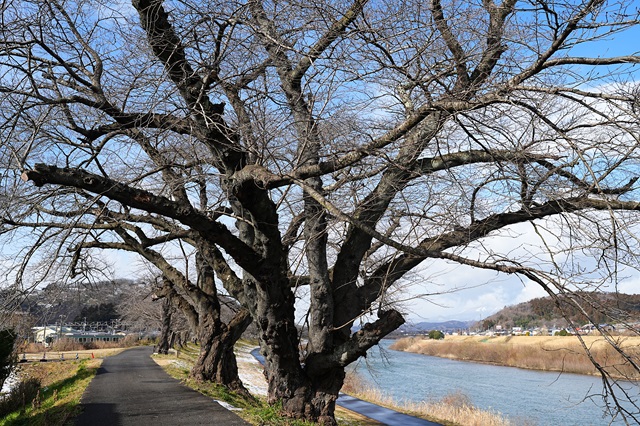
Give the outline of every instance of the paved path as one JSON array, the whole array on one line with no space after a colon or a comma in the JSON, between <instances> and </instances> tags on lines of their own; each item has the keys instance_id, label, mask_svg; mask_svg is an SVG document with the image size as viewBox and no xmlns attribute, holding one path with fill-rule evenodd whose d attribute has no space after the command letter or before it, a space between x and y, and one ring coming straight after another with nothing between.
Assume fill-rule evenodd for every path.
<instances>
[{"instance_id":1,"label":"paved path","mask_svg":"<svg viewBox=\"0 0 640 426\"><path fill-rule=\"evenodd\" d=\"M420 418L401 413L394 410L371 403L343 393L340 393L338 398L336 404L340 406L389 426L443 426L439 423L433 422Z\"/></svg>"},{"instance_id":2,"label":"paved path","mask_svg":"<svg viewBox=\"0 0 640 426\"><path fill-rule=\"evenodd\" d=\"M152 347L139 347L127 350L117 355L105 358L101 367L82 397L81 404L83 411L76 421L76 426L126 426L195 425L249 425L246 422L211 399L182 385L163 371L150 357L152 351Z\"/></svg>"}]
</instances>

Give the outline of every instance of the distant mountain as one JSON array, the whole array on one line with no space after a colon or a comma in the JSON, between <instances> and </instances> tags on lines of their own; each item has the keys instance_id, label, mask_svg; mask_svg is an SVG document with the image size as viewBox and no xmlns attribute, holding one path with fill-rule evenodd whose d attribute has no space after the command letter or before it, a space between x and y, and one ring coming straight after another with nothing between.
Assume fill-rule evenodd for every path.
<instances>
[{"instance_id":1,"label":"distant mountain","mask_svg":"<svg viewBox=\"0 0 640 426\"><path fill-rule=\"evenodd\" d=\"M536 327L561 328L568 326L567 317L576 325L580 326L590 322L582 311L561 295L557 301L549 297L538 298L516 305L508 306L479 322L478 326L483 329L489 329L500 324L504 330L516 326L526 328ZM601 324L606 323L615 324L622 321L634 323L640 321L640 295L636 294L632 295L617 293L595 292L578 293L582 308L596 323Z\"/></svg>"},{"instance_id":2,"label":"distant mountain","mask_svg":"<svg viewBox=\"0 0 640 426\"><path fill-rule=\"evenodd\" d=\"M467 329L477 322L475 321L465 321L449 320L451 321L439 322L430 322L406 323L399 328L395 333L400 334L425 334L432 330L437 330L445 332L453 332Z\"/></svg>"},{"instance_id":3,"label":"distant mountain","mask_svg":"<svg viewBox=\"0 0 640 426\"><path fill-rule=\"evenodd\" d=\"M532 328L536 327L559 328L566 328L568 324L563 313L576 325L581 326L590 322L581 310L561 296L557 301L549 297L535 299L515 305L508 306L481 321L458 321L406 323L388 337L396 337L415 334L425 334L432 330L437 330L445 332L453 332L471 329L491 329L499 325L504 329L510 329L514 327ZM599 292L579 293L582 307L597 324L607 323L615 325L623 321L630 323L640 323L640 294L628 294ZM607 311L609 315L603 314L601 310Z\"/></svg>"},{"instance_id":4,"label":"distant mountain","mask_svg":"<svg viewBox=\"0 0 640 426\"><path fill-rule=\"evenodd\" d=\"M64 283L52 283L31 293L23 302L21 308L23 312L32 315L37 321L38 325L54 324L60 321L67 323L83 321L85 316L87 322L104 321L118 318L119 314L115 310L122 301L131 297L131 291L144 284L138 281L123 279L110 280L88 284L81 283L71 285Z\"/></svg>"}]
</instances>

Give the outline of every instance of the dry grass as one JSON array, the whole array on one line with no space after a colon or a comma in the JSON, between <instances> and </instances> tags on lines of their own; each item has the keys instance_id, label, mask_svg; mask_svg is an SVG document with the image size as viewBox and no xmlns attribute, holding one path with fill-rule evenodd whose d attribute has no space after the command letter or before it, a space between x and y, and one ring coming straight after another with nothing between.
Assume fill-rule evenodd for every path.
<instances>
[{"instance_id":1,"label":"dry grass","mask_svg":"<svg viewBox=\"0 0 640 426\"><path fill-rule=\"evenodd\" d=\"M449 426L524 426L534 424L520 418L515 422L497 412L480 409L472 405L469 397L460 392L451 393L440 400L433 400L417 403L409 401L398 401L384 394L380 389L373 386L356 375L348 374L342 391L367 401Z\"/></svg>"},{"instance_id":2,"label":"dry grass","mask_svg":"<svg viewBox=\"0 0 640 426\"><path fill-rule=\"evenodd\" d=\"M392 345L391 349L461 360L488 363L530 369L594 375L599 373L589 359L585 350L575 336L558 337L544 336L505 336L495 337L473 336L448 336L442 341L419 338L407 338L398 340ZM623 378L640 379L640 374L632 368L630 364L601 336L583 336L584 341L594 359L614 377ZM633 357L636 363L640 362L640 337L614 337L617 344Z\"/></svg>"},{"instance_id":3,"label":"dry grass","mask_svg":"<svg viewBox=\"0 0 640 426\"><path fill-rule=\"evenodd\" d=\"M58 351L48 348L42 349L38 351L30 352L26 351L18 353L19 359L25 359L28 361L39 361L44 358L50 361L59 360L63 357L65 361L74 361L77 353L79 360L88 359L101 359L121 352L126 349L121 347L119 348L87 349L78 350Z\"/></svg>"},{"instance_id":4,"label":"dry grass","mask_svg":"<svg viewBox=\"0 0 640 426\"><path fill-rule=\"evenodd\" d=\"M82 365L78 362L73 361L67 364L63 363L35 363L25 364L22 369L21 373L21 377L34 378L38 379L43 387L47 387L57 382L63 381L72 377L76 374L80 364L83 368L92 369L97 369L100 365L103 359L94 359L85 361Z\"/></svg>"},{"instance_id":5,"label":"dry grass","mask_svg":"<svg viewBox=\"0 0 640 426\"><path fill-rule=\"evenodd\" d=\"M168 355L154 355L153 359L173 377L180 380L187 386L215 399L223 401L242 410L236 413L246 421L256 425L293 426L311 425L307 422L285 418L280 415L278 407L266 405L267 384L263 371L263 366L251 355L251 351L256 347L256 343L241 341L236 343L235 349L240 378L247 389L257 400L249 402L240 399L234 394L217 385L204 383L198 383L189 379L189 372L198 355L199 350L197 346L190 344L180 349L178 353L172 352ZM351 411L336 406L336 418L340 426L371 426L381 424Z\"/></svg>"},{"instance_id":6,"label":"dry grass","mask_svg":"<svg viewBox=\"0 0 640 426\"><path fill-rule=\"evenodd\" d=\"M46 363L37 362L21 365L22 370L20 374L23 381L33 381L40 384L40 388L35 395L32 401L23 400L20 408L10 413L0 420L0 426L60 426L69 424L71 420L79 411L79 401L85 389L95 374L102 360L97 359L79 361Z\"/></svg>"},{"instance_id":7,"label":"dry grass","mask_svg":"<svg viewBox=\"0 0 640 426\"><path fill-rule=\"evenodd\" d=\"M110 342L100 341L80 343L71 339L65 338L54 341L50 347L46 347L40 343L26 343L19 347L19 353L25 353L29 354L42 353L51 351L56 352L79 352L87 350L103 349L124 348L136 346L142 344L137 337L138 336L130 335L125 337L118 342Z\"/></svg>"}]
</instances>

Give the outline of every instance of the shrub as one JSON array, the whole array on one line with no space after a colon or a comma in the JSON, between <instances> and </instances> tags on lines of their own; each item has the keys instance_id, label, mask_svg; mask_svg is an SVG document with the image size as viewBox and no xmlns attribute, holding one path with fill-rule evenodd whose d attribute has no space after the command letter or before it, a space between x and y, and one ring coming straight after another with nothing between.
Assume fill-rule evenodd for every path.
<instances>
[{"instance_id":1,"label":"shrub","mask_svg":"<svg viewBox=\"0 0 640 426\"><path fill-rule=\"evenodd\" d=\"M31 342L27 343L23 343L20 347L19 346L18 353L35 353L44 352L48 349L41 343L36 343Z\"/></svg>"},{"instance_id":2,"label":"shrub","mask_svg":"<svg viewBox=\"0 0 640 426\"><path fill-rule=\"evenodd\" d=\"M354 371L349 371L346 375L341 391L352 395L357 395L362 392L368 389L372 389L373 385L363 377L359 374Z\"/></svg>"},{"instance_id":3,"label":"shrub","mask_svg":"<svg viewBox=\"0 0 640 426\"><path fill-rule=\"evenodd\" d=\"M51 351L76 351L84 349L83 345L72 339L67 338L63 338L53 342L51 346Z\"/></svg>"},{"instance_id":4,"label":"shrub","mask_svg":"<svg viewBox=\"0 0 640 426\"><path fill-rule=\"evenodd\" d=\"M458 409L469 407L473 407L472 401L469 396L465 394L461 391L457 390L444 396L440 402L442 403Z\"/></svg>"},{"instance_id":5,"label":"shrub","mask_svg":"<svg viewBox=\"0 0 640 426\"><path fill-rule=\"evenodd\" d=\"M12 389L9 394L0 400L0 417L3 417L10 413L18 410L22 408L27 404L30 404L36 396L41 386L40 380L36 378L29 378L20 382L14 387Z\"/></svg>"},{"instance_id":6,"label":"shrub","mask_svg":"<svg viewBox=\"0 0 640 426\"><path fill-rule=\"evenodd\" d=\"M129 335L116 342L112 341L107 342L105 341L99 341L87 342L83 343L84 349L108 349L115 348L132 347L144 343L135 335Z\"/></svg>"},{"instance_id":7,"label":"shrub","mask_svg":"<svg viewBox=\"0 0 640 426\"><path fill-rule=\"evenodd\" d=\"M391 349L401 351L405 351L415 343L421 340L423 338L413 337L406 337L397 340L391 345Z\"/></svg>"},{"instance_id":8,"label":"shrub","mask_svg":"<svg viewBox=\"0 0 640 426\"><path fill-rule=\"evenodd\" d=\"M438 330L431 330L428 335L429 339L433 339L438 340L444 339L444 333Z\"/></svg>"},{"instance_id":9,"label":"shrub","mask_svg":"<svg viewBox=\"0 0 640 426\"><path fill-rule=\"evenodd\" d=\"M571 335L568 331L563 329L564 330L562 330L555 332L554 336L569 336Z\"/></svg>"}]
</instances>

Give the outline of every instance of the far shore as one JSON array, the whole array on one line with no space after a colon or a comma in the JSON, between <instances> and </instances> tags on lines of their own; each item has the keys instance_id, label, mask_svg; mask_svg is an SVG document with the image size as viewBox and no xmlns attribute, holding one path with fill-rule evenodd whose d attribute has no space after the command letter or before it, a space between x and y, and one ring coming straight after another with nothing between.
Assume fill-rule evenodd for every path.
<instances>
[{"instance_id":1,"label":"far shore","mask_svg":"<svg viewBox=\"0 0 640 426\"><path fill-rule=\"evenodd\" d=\"M588 357L586 348L591 356L611 377L629 380L640 380L640 374L601 336L582 336L584 346L576 336L498 336L494 337L480 336L446 336L445 340L436 340L420 337L409 337L396 340L390 347L390 349L458 360L486 363L497 365L545 371L554 371L579 374L594 375L601 374ZM610 338L629 355L636 363L640 363L640 337L614 336Z\"/></svg>"}]
</instances>

